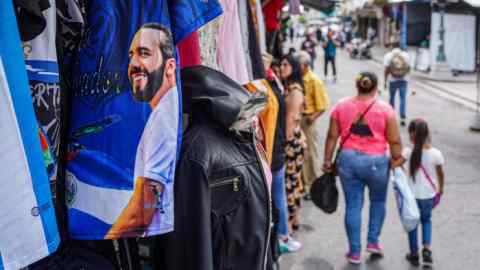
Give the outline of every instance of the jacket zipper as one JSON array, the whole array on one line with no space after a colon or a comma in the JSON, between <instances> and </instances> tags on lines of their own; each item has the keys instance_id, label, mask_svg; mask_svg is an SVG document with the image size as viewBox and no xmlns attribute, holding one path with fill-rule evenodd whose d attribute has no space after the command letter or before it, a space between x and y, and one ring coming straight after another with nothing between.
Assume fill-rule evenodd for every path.
<instances>
[{"instance_id":1,"label":"jacket zipper","mask_svg":"<svg viewBox=\"0 0 480 270\"><path fill-rule=\"evenodd\" d=\"M233 185L233 191L236 192L240 190L240 179L237 177L233 177L235 178L229 178L225 180L221 180L217 182L213 183L209 185L210 188L214 188L223 186L231 184Z\"/></svg>"},{"instance_id":2,"label":"jacket zipper","mask_svg":"<svg viewBox=\"0 0 480 270\"><path fill-rule=\"evenodd\" d=\"M267 203L268 216L267 229L267 238L266 245L264 251L265 255L264 256L264 270L268 269L267 268L268 250L270 244L271 230L272 225L271 224L272 217L271 212L271 201L269 192L269 188L267 185L267 180L264 171L263 164L259 155L257 148L255 135L255 131L252 132L253 136L253 143L256 159L260 166L260 169L264 184L268 202Z\"/></svg>"}]
</instances>

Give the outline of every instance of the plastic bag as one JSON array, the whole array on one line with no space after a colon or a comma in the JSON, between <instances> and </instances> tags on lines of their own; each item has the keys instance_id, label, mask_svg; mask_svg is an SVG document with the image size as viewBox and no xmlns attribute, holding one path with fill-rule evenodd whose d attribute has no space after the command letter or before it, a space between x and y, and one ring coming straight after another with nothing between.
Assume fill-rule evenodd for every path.
<instances>
[{"instance_id":1,"label":"plastic bag","mask_svg":"<svg viewBox=\"0 0 480 270\"><path fill-rule=\"evenodd\" d=\"M407 177L404 171L400 168L394 169L393 182L394 191L400 218L403 226L406 232L409 232L413 230L418 226L420 219L420 214L414 193L410 185Z\"/></svg>"}]
</instances>

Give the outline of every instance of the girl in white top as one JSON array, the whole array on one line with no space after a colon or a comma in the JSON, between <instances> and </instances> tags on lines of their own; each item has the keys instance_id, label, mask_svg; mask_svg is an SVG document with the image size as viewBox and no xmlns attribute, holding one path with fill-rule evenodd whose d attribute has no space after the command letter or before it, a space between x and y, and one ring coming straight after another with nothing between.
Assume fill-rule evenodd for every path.
<instances>
[{"instance_id":1,"label":"girl in white top","mask_svg":"<svg viewBox=\"0 0 480 270\"><path fill-rule=\"evenodd\" d=\"M408 161L410 183L416 197L420 213L420 219L422 227L422 240L423 247L422 254L423 264L429 266L433 265L431 246L431 231L432 227L431 218L431 214L434 207L438 204L443 193L444 183L444 179L443 166L445 162L442 153L436 148L432 146L428 125L423 119L416 119L411 122L408 128L410 139L413 145L413 149L406 147L403 152L404 159ZM419 266L419 253L417 235L417 228L409 233L409 238L410 252L406 258L412 265Z\"/></svg>"}]
</instances>

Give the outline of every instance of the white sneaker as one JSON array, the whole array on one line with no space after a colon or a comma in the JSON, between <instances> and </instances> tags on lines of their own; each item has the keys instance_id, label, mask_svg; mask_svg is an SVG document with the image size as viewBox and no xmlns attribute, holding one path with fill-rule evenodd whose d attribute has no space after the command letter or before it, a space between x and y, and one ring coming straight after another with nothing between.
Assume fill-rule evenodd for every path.
<instances>
[{"instance_id":1,"label":"white sneaker","mask_svg":"<svg viewBox=\"0 0 480 270\"><path fill-rule=\"evenodd\" d=\"M295 240L290 236L289 236L285 239L283 239L279 238L280 252L281 254L295 252L301 249L302 246L301 243Z\"/></svg>"}]
</instances>

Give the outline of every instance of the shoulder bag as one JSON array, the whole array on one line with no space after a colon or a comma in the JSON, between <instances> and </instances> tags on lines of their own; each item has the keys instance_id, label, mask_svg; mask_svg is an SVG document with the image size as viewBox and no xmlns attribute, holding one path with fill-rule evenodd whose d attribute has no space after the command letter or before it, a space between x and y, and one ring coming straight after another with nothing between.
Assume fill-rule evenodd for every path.
<instances>
[{"instance_id":1,"label":"shoulder bag","mask_svg":"<svg viewBox=\"0 0 480 270\"><path fill-rule=\"evenodd\" d=\"M350 128L347 135L340 145L336 152L335 159L333 163L333 169L331 172L327 172L315 180L312 184L310 192L311 197L314 204L327 214L331 214L335 212L338 206L338 191L335 180L337 163L339 155L346 141L350 138L352 133ZM374 100L361 115L355 124L360 123L368 112L373 106L377 102Z\"/></svg>"},{"instance_id":2,"label":"shoulder bag","mask_svg":"<svg viewBox=\"0 0 480 270\"><path fill-rule=\"evenodd\" d=\"M427 171L424 167L425 166L421 165L420 168L421 169L423 173L426 177L431 186L434 190L436 193L435 198L434 196L434 201L433 208L434 208L439 204L441 199L442 193L441 194L434 183L433 179L430 176Z\"/></svg>"}]
</instances>

